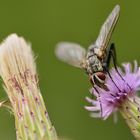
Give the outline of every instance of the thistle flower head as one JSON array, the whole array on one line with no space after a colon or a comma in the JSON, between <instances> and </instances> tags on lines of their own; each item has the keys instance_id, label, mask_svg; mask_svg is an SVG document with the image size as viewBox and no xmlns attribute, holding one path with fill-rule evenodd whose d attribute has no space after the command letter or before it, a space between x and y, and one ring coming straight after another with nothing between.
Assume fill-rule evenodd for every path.
<instances>
[{"instance_id":1,"label":"thistle flower head","mask_svg":"<svg viewBox=\"0 0 140 140\"><path fill-rule=\"evenodd\" d=\"M128 64L123 64L124 69L124 73L121 69L119 69L119 73L121 73L122 77L120 77L115 69L112 69L110 73L112 78L107 77L106 84L108 88L108 90L101 89L100 87L96 87L96 91L93 87L91 90L92 94L96 96L97 98L94 100L87 98L87 99L91 104L92 102L92 106L88 107L85 108L89 110L89 111L93 111L92 117L93 116L94 118L94 112L96 112L96 116L103 117L101 118L106 119L111 114L119 108L122 107L123 103L128 99L134 99L134 97L138 95L136 95L138 90L140 90L140 71L137 66L137 64L135 61L135 68L133 72L132 69L131 64L127 63ZM101 107L102 105L102 109L101 111ZM97 114L98 112L98 116ZM102 116L101 115L102 112Z\"/></svg>"},{"instance_id":2,"label":"thistle flower head","mask_svg":"<svg viewBox=\"0 0 140 140\"><path fill-rule=\"evenodd\" d=\"M29 43L28 43L21 37L19 37L15 34L13 34L9 36L3 42L0 47L0 74L3 80L4 84L4 88L6 91L9 99L11 103L12 108L15 118L15 122L17 134L17 139L20 140L26 140L30 139L35 140L56 140L57 138L54 127L52 125L49 119L44 102L42 96L40 92L37 75L35 62L34 61L34 57Z\"/></svg>"},{"instance_id":3,"label":"thistle flower head","mask_svg":"<svg viewBox=\"0 0 140 140\"><path fill-rule=\"evenodd\" d=\"M132 69L132 65L129 63L123 64L123 68L125 69L118 68L120 75L119 75L117 71L113 68L110 72L112 78L111 78L108 76L106 80L106 84L108 88L108 91L105 90L100 88L101 87L96 87L96 91L93 87L91 90L91 94L92 94L96 97L95 99L87 98L86 97L87 101L91 103L91 106L87 106L86 109L90 111L91 111L91 116L94 117L98 117L104 119L104 120L108 118L112 113L117 111L118 110L120 111L123 116L130 127L133 133L136 137L140 139L140 98L138 97L138 93L140 90L140 69L137 65L137 63L135 60L134 65L134 69Z\"/></svg>"}]
</instances>

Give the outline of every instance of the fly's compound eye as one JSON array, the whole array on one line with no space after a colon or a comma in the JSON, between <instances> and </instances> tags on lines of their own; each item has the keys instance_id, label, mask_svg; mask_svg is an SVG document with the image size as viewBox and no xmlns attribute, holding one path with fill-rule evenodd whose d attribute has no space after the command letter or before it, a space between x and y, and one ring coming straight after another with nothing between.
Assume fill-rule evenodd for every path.
<instances>
[{"instance_id":1,"label":"fly's compound eye","mask_svg":"<svg viewBox=\"0 0 140 140\"><path fill-rule=\"evenodd\" d=\"M104 73L100 72L97 72L96 75L100 80L105 81L106 77Z\"/></svg>"},{"instance_id":2,"label":"fly's compound eye","mask_svg":"<svg viewBox=\"0 0 140 140\"><path fill-rule=\"evenodd\" d=\"M93 79L95 84L99 86L103 85L106 77L104 73L98 72L97 73L93 75Z\"/></svg>"}]
</instances>

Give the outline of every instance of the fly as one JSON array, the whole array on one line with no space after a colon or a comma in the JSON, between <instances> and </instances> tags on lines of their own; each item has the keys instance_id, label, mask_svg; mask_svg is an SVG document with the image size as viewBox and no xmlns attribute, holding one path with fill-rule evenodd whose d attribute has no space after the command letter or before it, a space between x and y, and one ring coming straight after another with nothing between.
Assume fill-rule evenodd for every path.
<instances>
[{"instance_id":1,"label":"fly","mask_svg":"<svg viewBox=\"0 0 140 140\"><path fill-rule=\"evenodd\" d=\"M91 82L93 86L96 85L107 90L107 88L105 84L106 74L109 74L110 78L111 78L109 71L109 67L111 58L113 59L113 63L119 75L122 77L119 73L116 66L116 55L115 46L113 42L109 47L109 42L111 38L111 36L113 32L119 17L120 10L120 6L118 5L115 6L115 7L107 18L103 25L102 26L98 36L95 42L88 47L87 51L82 47L79 45L75 43L63 42L58 43L55 52L57 57L64 62L65 62L73 66L84 69L89 76ZM117 86L115 83L114 84Z\"/></svg>"}]
</instances>

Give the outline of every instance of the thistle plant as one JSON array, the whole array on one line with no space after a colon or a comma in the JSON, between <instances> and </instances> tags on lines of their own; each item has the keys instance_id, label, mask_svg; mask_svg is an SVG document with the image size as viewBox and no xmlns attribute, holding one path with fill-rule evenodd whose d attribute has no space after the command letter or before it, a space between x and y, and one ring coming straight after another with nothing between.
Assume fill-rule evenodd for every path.
<instances>
[{"instance_id":1,"label":"thistle plant","mask_svg":"<svg viewBox=\"0 0 140 140\"><path fill-rule=\"evenodd\" d=\"M1 105L9 107L12 111L14 115L15 119L16 134L17 140L58 140L56 132L49 118L43 99L40 90L38 81L38 76L36 71L36 67L33 53L31 49L31 45L25 41L22 37L19 37L15 34L11 34L13 35L8 36L3 42L0 47L0 74L4 83L3 86L8 96L9 101L10 102L10 106L6 104L8 101L2 101Z\"/></svg>"},{"instance_id":2,"label":"thistle plant","mask_svg":"<svg viewBox=\"0 0 140 140\"><path fill-rule=\"evenodd\" d=\"M22 37L18 37L16 34L12 34L3 41L0 46L0 75L3 81L3 86L8 96L8 100L0 102L0 106L6 107L12 111L15 118L15 122L16 134L17 140L58 140L58 138L54 127L51 122L48 114L40 91L39 84L38 76L36 71L36 67L33 53L31 49L31 45L25 41ZM138 94L140 90L140 69L136 61L134 63L134 68L132 68L132 64L128 63L123 64L123 69L119 67L117 72L114 68L110 71L111 78L108 74L105 83L108 90L103 89L96 85L91 90L91 94L95 96L94 100L88 97L87 96L87 101L92 105L84 107L91 112L91 116L105 120L112 114L118 111L121 113L131 130L136 139L140 140L140 98Z\"/></svg>"},{"instance_id":3,"label":"thistle plant","mask_svg":"<svg viewBox=\"0 0 140 140\"><path fill-rule=\"evenodd\" d=\"M86 109L90 111L92 117L96 117L105 120L113 113L117 111L121 111L120 112L126 121L136 139L140 140L140 96L139 98L138 94L140 91L140 69L138 66L136 60L134 63L134 70L132 70L132 65L129 63L123 64L124 71L120 68L118 68L121 75L122 76L119 75L117 71L113 68L110 72L112 78L107 77L106 81L106 85L108 88L108 90L101 89L101 88L97 86L96 89L94 88L91 89L91 94L95 96L97 98L93 99L92 99L88 97L86 98L89 103L91 103L91 106L86 106Z\"/></svg>"}]
</instances>

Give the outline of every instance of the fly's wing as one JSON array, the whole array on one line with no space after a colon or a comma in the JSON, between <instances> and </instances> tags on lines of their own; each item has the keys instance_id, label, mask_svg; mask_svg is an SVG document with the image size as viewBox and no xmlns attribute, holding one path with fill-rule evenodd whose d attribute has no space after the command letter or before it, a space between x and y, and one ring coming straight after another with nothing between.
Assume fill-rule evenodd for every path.
<instances>
[{"instance_id":1,"label":"fly's wing","mask_svg":"<svg viewBox=\"0 0 140 140\"><path fill-rule=\"evenodd\" d=\"M105 51L106 48L110 40L111 36L111 35L118 20L120 10L120 6L118 5L117 4L111 13L108 17L105 22L102 26L98 37L94 45L98 48L103 51Z\"/></svg>"},{"instance_id":2,"label":"fly's wing","mask_svg":"<svg viewBox=\"0 0 140 140\"><path fill-rule=\"evenodd\" d=\"M73 66L80 68L82 68L82 64L85 59L86 51L86 50L79 45L74 43L65 42L61 42L57 44L55 52L56 56L62 61L67 63Z\"/></svg>"}]
</instances>

